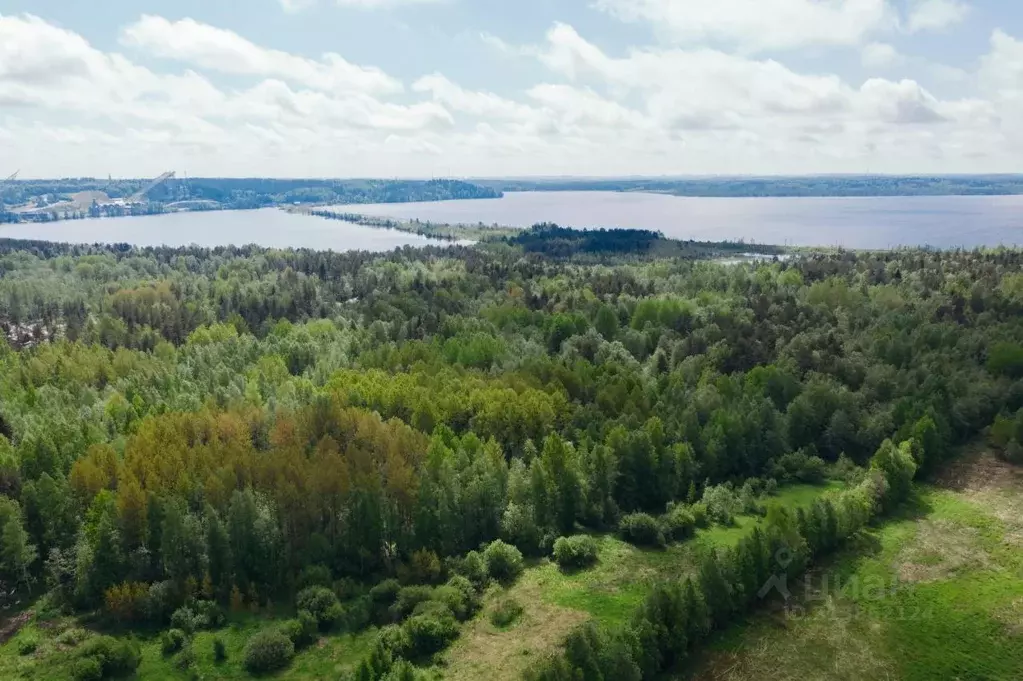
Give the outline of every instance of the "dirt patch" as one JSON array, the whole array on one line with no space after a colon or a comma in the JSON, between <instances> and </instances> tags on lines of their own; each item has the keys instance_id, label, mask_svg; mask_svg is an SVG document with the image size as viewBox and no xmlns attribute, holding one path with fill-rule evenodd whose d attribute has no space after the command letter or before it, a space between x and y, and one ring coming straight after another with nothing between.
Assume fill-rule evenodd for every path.
<instances>
[{"instance_id":1,"label":"dirt patch","mask_svg":"<svg viewBox=\"0 0 1023 681\"><path fill-rule=\"evenodd\" d=\"M1023 468L1008 463L1000 459L988 448L979 446L964 453L946 467L936 481L940 486L963 492L975 492L1012 489L1023 490Z\"/></svg>"},{"instance_id":2,"label":"dirt patch","mask_svg":"<svg viewBox=\"0 0 1023 681\"><path fill-rule=\"evenodd\" d=\"M529 666L535 664L556 648L575 627L590 617L586 613L545 603L539 585L520 582L503 596L488 598L488 608L495 598L511 597L523 604L525 610L516 623L507 629L501 630L492 625L484 612L469 625L447 655L448 665L444 672L444 678L450 681L475 681L479 679L490 681L518 681Z\"/></svg>"},{"instance_id":3,"label":"dirt patch","mask_svg":"<svg viewBox=\"0 0 1023 681\"><path fill-rule=\"evenodd\" d=\"M982 547L978 531L970 527L963 527L948 520L922 520L913 541L902 550L897 559L897 573L900 581L913 583L944 579L963 569L977 569L989 566L991 562L990 557Z\"/></svg>"},{"instance_id":4,"label":"dirt patch","mask_svg":"<svg viewBox=\"0 0 1023 681\"><path fill-rule=\"evenodd\" d=\"M9 618L0 623L0 645L5 644L18 633L23 626L30 620L33 614L31 611L25 611Z\"/></svg>"}]
</instances>

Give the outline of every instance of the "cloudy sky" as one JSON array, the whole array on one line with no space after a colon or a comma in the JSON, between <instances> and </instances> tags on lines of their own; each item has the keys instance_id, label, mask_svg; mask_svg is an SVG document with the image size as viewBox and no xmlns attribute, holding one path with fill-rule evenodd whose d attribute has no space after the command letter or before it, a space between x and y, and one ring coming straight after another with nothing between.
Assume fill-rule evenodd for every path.
<instances>
[{"instance_id":1,"label":"cloudy sky","mask_svg":"<svg viewBox=\"0 0 1023 681\"><path fill-rule=\"evenodd\" d=\"M0 178L20 168L23 176L150 176L169 169L195 176L428 176L1023 172L1023 0L167 0L0 0Z\"/></svg>"}]
</instances>

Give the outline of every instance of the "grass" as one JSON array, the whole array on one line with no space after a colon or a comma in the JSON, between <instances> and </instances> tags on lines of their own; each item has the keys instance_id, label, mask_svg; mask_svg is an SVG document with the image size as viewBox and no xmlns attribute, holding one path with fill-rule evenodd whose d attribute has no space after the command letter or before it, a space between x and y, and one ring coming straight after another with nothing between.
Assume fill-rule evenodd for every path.
<instances>
[{"instance_id":1,"label":"grass","mask_svg":"<svg viewBox=\"0 0 1023 681\"><path fill-rule=\"evenodd\" d=\"M513 598L524 606L524 613L511 628L496 627L485 617L471 621L448 653L443 678L455 681L467 681L484 678L494 681L517 681L532 661L539 659L555 648L574 627L591 618L609 626L621 625L630 619L657 580L678 576L695 569L699 558L709 549L733 546L760 521L756 517L742 516L730 527L714 526L698 531L694 539L659 550L639 549L611 535L597 537L599 562L586 570L564 572L553 562L545 559L530 565L517 582L505 592L488 596L485 610L502 598ZM797 485L784 488L771 500L788 505L807 505L821 495L840 488L839 482L821 486Z\"/></svg>"},{"instance_id":2,"label":"grass","mask_svg":"<svg viewBox=\"0 0 1023 681\"><path fill-rule=\"evenodd\" d=\"M921 487L915 504L881 526L867 531L848 549L810 576L810 589L798 588L799 597L787 609L760 613L720 634L707 652L676 677L727 681L817 679L935 681L942 679L1007 681L1023 678L1023 542L1023 513L1023 485L1017 475L990 475L990 469L964 488ZM991 469L991 459L982 456L971 465Z\"/></svg>"},{"instance_id":3,"label":"grass","mask_svg":"<svg viewBox=\"0 0 1023 681\"><path fill-rule=\"evenodd\" d=\"M33 622L22 628L12 640L0 648L0 680L65 681L70 678L70 667L75 657L75 646L63 645L57 640L63 631L82 626L73 617L49 622ZM244 647L249 638L263 627L274 626L278 621L264 616L240 615L232 618L226 626L214 632L198 632L191 643L196 657L195 668L200 678L232 680L253 678L242 666ZM335 635L325 637L299 653L288 668L274 675L274 679L311 681L320 679L334 681L347 669L352 669L369 651L375 638L375 630L368 630L355 635ZM159 636L138 639L142 650L142 662L136 674L137 679L188 680L190 673L175 666L176 656L164 656L161 651ZM35 653L23 656L18 654L18 640L35 637L40 643ZM219 636L226 645L227 659L220 663L214 661L213 640Z\"/></svg>"}]
</instances>

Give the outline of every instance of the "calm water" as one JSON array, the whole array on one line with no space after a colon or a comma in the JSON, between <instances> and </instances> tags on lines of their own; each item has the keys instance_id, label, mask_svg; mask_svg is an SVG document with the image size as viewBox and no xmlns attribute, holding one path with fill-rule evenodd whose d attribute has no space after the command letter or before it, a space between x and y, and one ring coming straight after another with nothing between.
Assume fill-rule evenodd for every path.
<instances>
[{"instance_id":1,"label":"calm water","mask_svg":"<svg viewBox=\"0 0 1023 681\"><path fill-rule=\"evenodd\" d=\"M406 245L419 246L430 244L446 245L448 243L397 231L370 228L339 221L294 214L273 208L249 211L187 212L148 216L60 221L51 223L0 225L0 238L34 239L55 242L86 243L128 243L140 246L182 246L194 244L205 247L256 244L261 246L284 248L288 247L338 251L361 250L382 252Z\"/></svg>"},{"instance_id":2,"label":"calm water","mask_svg":"<svg viewBox=\"0 0 1023 681\"><path fill-rule=\"evenodd\" d=\"M364 214L452 223L476 223L526 226L545 221L573 227L621 227L653 229L675 238L703 240L744 240L755 243L828 246L837 245L853 248L885 248L902 245L929 245L940 248L1023 244L1023 196L975 197L788 198L694 198L638 193L588 192L539 192L535 193L509 193L503 199L353 206L345 209Z\"/></svg>"}]
</instances>

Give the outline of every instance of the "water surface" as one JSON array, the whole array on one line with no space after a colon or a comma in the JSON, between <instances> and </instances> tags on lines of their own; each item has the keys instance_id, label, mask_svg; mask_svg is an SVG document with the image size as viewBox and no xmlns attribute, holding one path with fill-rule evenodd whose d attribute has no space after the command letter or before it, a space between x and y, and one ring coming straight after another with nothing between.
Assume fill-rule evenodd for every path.
<instances>
[{"instance_id":1,"label":"water surface","mask_svg":"<svg viewBox=\"0 0 1023 681\"><path fill-rule=\"evenodd\" d=\"M870 197L866 198L696 198L644 193L587 192L517 192L498 199L348 206L343 210L362 214L447 223L484 224L526 227L539 222L555 222L562 226L582 228L621 227L656 230L674 238L716 241L737 240L763 244L881 248L928 245L940 248L1009 245L1023 245L1023 196Z\"/></svg>"},{"instance_id":2,"label":"water surface","mask_svg":"<svg viewBox=\"0 0 1023 681\"><path fill-rule=\"evenodd\" d=\"M206 247L256 244L260 246L278 248L304 248L340 251L362 250L381 252L404 246L446 245L450 243L394 230L378 229L270 208L242 211L184 212L158 215L112 218L95 218L44 223L22 223L0 226L0 238L31 239L55 242L84 243L127 243L139 246L182 246L195 245Z\"/></svg>"}]
</instances>

